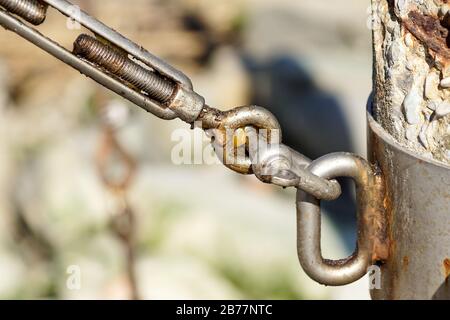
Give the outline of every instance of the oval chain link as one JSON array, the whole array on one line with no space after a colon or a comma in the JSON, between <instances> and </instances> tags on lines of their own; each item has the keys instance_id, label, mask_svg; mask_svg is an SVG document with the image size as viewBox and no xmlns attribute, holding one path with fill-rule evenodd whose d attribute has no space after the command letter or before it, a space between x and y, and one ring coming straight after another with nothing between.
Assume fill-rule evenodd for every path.
<instances>
[{"instance_id":1,"label":"oval chain link","mask_svg":"<svg viewBox=\"0 0 450 320\"><path fill-rule=\"evenodd\" d=\"M253 174L263 182L277 185L285 188L290 187L295 187L305 191L322 200L335 200L341 195L341 187L337 181L322 178L312 173L307 167L311 161L306 157L283 144L280 125L274 115L264 108L255 106L245 106L236 108L226 112L221 112L215 109L210 108L200 116L199 121L202 121L203 128L213 137L212 144L217 155L224 165L233 171L243 174Z\"/></svg>"},{"instance_id":2,"label":"oval chain link","mask_svg":"<svg viewBox=\"0 0 450 320\"><path fill-rule=\"evenodd\" d=\"M371 264L375 245L377 244L379 216L382 204L380 179L365 160L353 154L347 153L333 153L318 159L309 166L309 170L315 174L326 179L341 177L347 177L352 179L356 184L357 222L358 228L356 250L351 256L341 260L330 260L322 258L321 247L321 217L320 200L301 190L297 190L297 221L298 257L304 271L314 280L322 284L335 286L349 284L359 279L366 274L368 268Z\"/></svg>"}]
</instances>

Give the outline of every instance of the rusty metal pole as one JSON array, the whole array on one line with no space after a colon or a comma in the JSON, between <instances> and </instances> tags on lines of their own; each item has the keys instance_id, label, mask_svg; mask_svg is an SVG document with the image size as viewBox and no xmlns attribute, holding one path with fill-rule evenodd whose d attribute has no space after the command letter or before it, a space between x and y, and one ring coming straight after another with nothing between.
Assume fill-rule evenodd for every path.
<instances>
[{"instance_id":1,"label":"rusty metal pole","mask_svg":"<svg viewBox=\"0 0 450 320\"><path fill-rule=\"evenodd\" d=\"M372 163L379 165L383 173L386 187L386 197L384 201L388 220L387 233L389 241L389 257L381 266L381 289L371 291L372 299L450 299L450 166L418 155L408 150L395 141L373 118L369 113L368 119L369 135L369 152Z\"/></svg>"},{"instance_id":2,"label":"rusty metal pole","mask_svg":"<svg viewBox=\"0 0 450 320\"><path fill-rule=\"evenodd\" d=\"M368 118L370 156L372 163L379 166L384 177L386 193L384 202L387 218L387 237L389 241L389 256L381 265L381 290L371 290L373 299L450 299L450 97L450 4L445 0L372 0L372 16L374 60L374 93Z\"/></svg>"}]
</instances>

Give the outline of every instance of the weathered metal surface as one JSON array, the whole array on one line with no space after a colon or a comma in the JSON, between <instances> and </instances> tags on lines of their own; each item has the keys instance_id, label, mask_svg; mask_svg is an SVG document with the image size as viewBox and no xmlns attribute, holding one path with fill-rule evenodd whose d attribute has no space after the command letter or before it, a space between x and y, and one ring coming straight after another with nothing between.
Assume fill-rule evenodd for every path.
<instances>
[{"instance_id":1,"label":"weathered metal surface","mask_svg":"<svg viewBox=\"0 0 450 320\"><path fill-rule=\"evenodd\" d=\"M92 36L86 34L82 34L75 40L73 53L78 56L99 66L140 90L146 92L149 96L157 101L164 103L168 102L176 89L175 84L169 80L161 77L154 72L138 64L130 59L127 54L119 50L108 44L106 44Z\"/></svg>"},{"instance_id":2,"label":"weathered metal surface","mask_svg":"<svg viewBox=\"0 0 450 320\"><path fill-rule=\"evenodd\" d=\"M192 123L197 119L205 104L205 99L190 89L185 88L176 83L175 79L166 78L150 69L146 68L130 59L127 54L110 44L106 44L92 36L86 34L82 34L75 40L73 53L79 57L93 63L122 80L139 92L143 92L156 102L162 103L162 107L167 106L176 113L181 120Z\"/></svg>"},{"instance_id":3,"label":"weathered metal surface","mask_svg":"<svg viewBox=\"0 0 450 320\"><path fill-rule=\"evenodd\" d=\"M330 179L341 177L349 177L355 181L356 189L358 232L356 250L352 255L343 260L330 260L322 258L321 245L321 224L320 201L304 191L298 190L297 195L297 222L298 254L299 260L305 272L314 280L322 284L337 286L351 283L359 279L366 274L374 259L387 258L383 255L387 250L382 250L384 239L385 214L382 203L384 195L382 181L377 173L364 159L349 153L333 153L325 156L313 162L308 168L313 173L323 178Z\"/></svg>"},{"instance_id":4,"label":"weathered metal surface","mask_svg":"<svg viewBox=\"0 0 450 320\"><path fill-rule=\"evenodd\" d=\"M18 19L10 15L10 13L0 8L0 23L3 27L16 33L27 40L106 87L160 118L168 120L179 118L191 124L198 116L204 106L204 99L193 91L190 79L184 74L131 41L84 12L80 10L77 15L71 14L75 6L66 0L41 0L48 5L58 10L63 14L72 18L101 38L140 61L154 72L150 73L147 68L139 67L130 60L122 59L122 67L127 70L118 69L119 65L113 66L107 63L101 66L108 66L107 71L122 71L117 77L110 74L73 54L53 40L46 37L35 29L23 23ZM90 53L94 52L105 58L105 50L94 50L93 45L82 49L91 49ZM153 79L149 85L144 85L151 75ZM142 90L149 91L154 95L143 94ZM172 80L174 84L170 85L164 78ZM163 104L160 100L167 101L171 98L169 102ZM108 62L118 62L118 58ZM130 81L124 84L123 79ZM82 43L77 43L86 45L86 41ZM6 3L14 3L10 0ZM146 88L141 88L142 84Z\"/></svg>"},{"instance_id":5,"label":"weathered metal surface","mask_svg":"<svg viewBox=\"0 0 450 320\"><path fill-rule=\"evenodd\" d=\"M35 25L39 25L45 21L46 17L47 6L41 2L37 0L0 0L0 5L6 9L10 12L21 17L27 21Z\"/></svg>"},{"instance_id":6,"label":"weathered metal surface","mask_svg":"<svg viewBox=\"0 0 450 320\"><path fill-rule=\"evenodd\" d=\"M107 40L111 43L127 52L140 61L149 66L150 66L159 73L181 84L188 89L192 89L192 81L183 73L159 58L155 56L139 45L135 43L83 11L79 10L76 15L73 14L74 6L71 2L64 0L41 0L50 6L56 9L68 17L70 17L97 35Z\"/></svg>"},{"instance_id":7,"label":"weathered metal surface","mask_svg":"<svg viewBox=\"0 0 450 320\"><path fill-rule=\"evenodd\" d=\"M386 195L384 201L387 217L387 233L389 240L389 257L381 265L381 289L371 291L372 298L377 299L450 299L449 271L450 247L450 166L415 154L401 146L368 114L369 152L372 163L376 163L381 169L385 181Z\"/></svg>"},{"instance_id":8,"label":"weathered metal surface","mask_svg":"<svg viewBox=\"0 0 450 320\"><path fill-rule=\"evenodd\" d=\"M417 38L428 48L436 53L446 59L450 59L450 49L448 48L447 39L449 35L449 31L443 24L439 17L430 15L425 15L416 11L412 11L408 13L408 18L403 20L403 22L408 31L412 33Z\"/></svg>"},{"instance_id":9,"label":"weathered metal surface","mask_svg":"<svg viewBox=\"0 0 450 320\"><path fill-rule=\"evenodd\" d=\"M131 88L127 85L105 73L93 65L77 57L57 43L41 34L41 33L0 9L0 25L7 29L12 31L35 45L65 63L121 96L161 119L170 120L177 118L176 112L168 108L162 108L159 104Z\"/></svg>"}]
</instances>

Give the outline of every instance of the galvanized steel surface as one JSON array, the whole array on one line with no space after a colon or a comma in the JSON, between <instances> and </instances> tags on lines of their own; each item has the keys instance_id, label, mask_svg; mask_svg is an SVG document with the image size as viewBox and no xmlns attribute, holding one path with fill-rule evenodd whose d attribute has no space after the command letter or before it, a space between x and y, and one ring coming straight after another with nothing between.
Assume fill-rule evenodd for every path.
<instances>
[{"instance_id":1,"label":"galvanized steel surface","mask_svg":"<svg viewBox=\"0 0 450 320\"><path fill-rule=\"evenodd\" d=\"M387 235L389 239L389 257L381 266L381 290L371 290L372 298L377 299L450 299L450 166L421 156L413 153L400 146L369 114L368 119L369 143L371 161L378 164L383 172L386 190L386 197L384 201L388 222Z\"/></svg>"},{"instance_id":2,"label":"galvanized steel surface","mask_svg":"<svg viewBox=\"0 0 450 320\"><path fill-rule=\"evenodd\" d=\"M320 200L301 190L297 191L297 222L298 254L300 263L307 274L316 281L323 284L336 286L349 284L364 276L372 262L374 244L378 237L376 225L383 224L384 215L380 211L383 193L379 186L381 181L367 162L363 159L349 153L334 153L315 160L308 168L313 173L323 178L330 179L341 177L349 177L353 179L356 185L358 231L357 243L355 251L352 255L345 259L339 260L330 260L322 258L321 243L321 223Z\"/></svg>"}]
</instances>

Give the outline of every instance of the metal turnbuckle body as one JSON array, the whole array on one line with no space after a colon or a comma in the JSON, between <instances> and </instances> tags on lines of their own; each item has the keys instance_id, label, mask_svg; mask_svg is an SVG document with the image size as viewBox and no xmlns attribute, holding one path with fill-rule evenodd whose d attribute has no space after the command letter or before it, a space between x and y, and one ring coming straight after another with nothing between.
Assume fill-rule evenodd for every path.
<instances>
[{"instance_id":1,"label":"metal turnbuckle body","mask_svg":"<svg viewBox=\"0 0 450 320\"><path fill-rule=\"evenodd\" d=\"M104 86L156 116L162 119L169 120L178 118L189 123L193 123L203 109L205 100L202 96L193 91L192 83L188 77L165 62L81 10L71 3L65 0L0 0L0 6L7 10L0 9L0 25L16 33L25 39ZM75 53L68 50L10 14L15 14L34 24L41 24L44 20L47 7L53 7L68 17L76 21L93 33L96 37L88 37L82 34L75 42ZM78 14L73 14L75 7Z\"/></svg>"},{"instance_id":2,"label":"metal turnbuckle body","mask_svg":"<svg viewBox=\"0 0 450 320\"><path fill-rule=\"evenodd\" d=\"M297 175L291 172L286 176L287 169L270 179L259 173L260 166L252 162L245 149L246 138L241 139L241 145L236 146L234 135L236 131L241 132L250 127L267 132L268 142L274 145L281 144L281 133L280 126L276 118L264 108L252 106L241 107L225 112L206 106L204 98L195 92L189 78L184 74L81 10L77 7L77 14L73 15L75 6L66 0L0 0L0 6L9 11L0 9L0 25L14 32L104 86L160 118L167 120L178 118L188 123L201 121L204 129L217 129L214 135L216 139L214 144L219 157L227 167L239 173L246 174L255 173L262 181L277 184L283 187L299 187L323 199L332 200L340 195L340 187L337 182L325 180L314 175L304 169L306 158L295 152L289 152L303 165L297 165L295 169ZM94 36L82 34L75 40L73 53L13 16L9 12L14 13L27 20L28 16L39 9L49 7L56 9L68 17L78 22L92 32ZM17 3L21 4L21 10L11 10L17 7ZM244 151L243 155L238 154L238 146ZM227 132L232 132L229 139ZM46 11L40 14L45 17ZM259 157L264 158L261 152Z\"/></svg>"}]
</instances>

